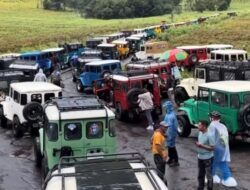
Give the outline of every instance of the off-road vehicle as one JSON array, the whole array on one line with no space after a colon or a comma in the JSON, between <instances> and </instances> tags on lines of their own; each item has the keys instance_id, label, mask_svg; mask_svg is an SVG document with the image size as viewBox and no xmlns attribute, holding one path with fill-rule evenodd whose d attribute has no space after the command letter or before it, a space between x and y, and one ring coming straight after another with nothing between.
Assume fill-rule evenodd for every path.
<instances>
[{"instance_id":1,"label":"off-road vehicle","mask_svg":"<svg viewBox=\"0 0 250 190\"><path fill-rule=\"evenodd\" d=\"M0 70L5 70L9 69L9 65L17 58L9 57L3 57L1 58L0 56Z\"/></svg>"},{"instance_id":2,"label":"off-road vehicle","mask_svg":"<svg viewBox=\"0 0 250 190\"><path fill-rule=\"evenodd\" d=\"M81 56L79 56L75 64L70 65L72 66L72 74L73 82L75 82L80 79L80 74L84 72L85 70L84 68L86 63L98 61L100 61L102 60L101 55L101 51L93 49L88 49L83 52L82 52Z\"/></svg>"},{"instance_id":3,"label":"off-road vehicle","mask_svg":"<svg viewBox=\"0 0 250 190\"><path fill-rule=\"evenodd\" d=\"M162 114L161 101L159 82L159 78L158 75L148 73L144 71L129 71L127 72L120 72L116 74L111 75L109 81L105 79L102 81L96 81L94 84L94 93L102 97L110 97L110 100L115 108L116 112L116 117L120 120L124 120L128 119L132 120L139 116L141 111L138 105L138 95L142 93L142 88L147 88L152 94L154 98L153 99L154 107L153 111L153 115L157 116Z\"/></svg>"},{"instance_id":4,"label":"off-road vehicle","mask_svg":"<svg viewBox=\"0 0 250 190\"><path fill-rule=\"evenodd\" d=\"M221 50L215 50L211 52L211 56L210 59L214 61L219 61L223 62L232 61L239 61L243 62L248 63L248 60L247 51L243 50L233 49L225 49Z\"/></svg>"},{"instance_id":5,"label":"off-road vehicle","mask_svg":"<svg viewBox=\"0 0 250 190\"><path fill-rule=\"evenodd\" d=\"M212 82L200 84L198 88L198 96L194 99L190 99L184 102L182 106L178 108L177 117L179 122L179 126L178 131L179 135L185 137L189 136L192 128L196 126L200 120L205 120L210 121L209 117L209 113L213 111L218 111L221 115L221 122L225 124L228 129L230 135L235 136L239 135L243 138L250 136L250 81L221 81L217 82Z\"/></svg>"},{"instance_id":6,"label":"off-road vehicle","mask_svg":"<svg viewBox=\"0 0 250 190\"><path fill-rule=\"evenodd\" d=\"M43 114L42 126L39 130L39 136L35 140L34 150L36 165L38 166L42 165L42 171L44 175L57 164L62 156L84 156L86 157L95 155L102 156L105 154L109 154L116 153L115 120L115 114L109 109L95 96L82 96L80 97L64 97L52 99L46 103L40 113Z\"/></svg>"},{"instance_id":7,"label":"off-road vehicle","mask_svg":"<svg viewBox=\"0 0 250 190\"><path fill-rule=\"evenodd\" d=\"M80 76L79 80L76 81L76 88L78 92L86 91L86 89L92 88L94 80L97 80L105 77L111 74L115 71L117 71L121 70L121 64L119 60L100 60L102 61L97 61L86 63L84 67L84 71Z\"/></svg>"},{"instance_id":8,"label":"off-road vehicle","mask_svg":"<svg viewBox=\"0 0 250 190\"><path fill-rule=\"evenodd\" d=\"M119 59L119 55L116 44L110 44L106 43L108 44L102 43L104 44L99 44L97 47L97 49L101 51L102 52L101 55L102 59Z\"/></svg>"},{"instance_id":9,"label":"off-road vehicle","mask_svg":"<svg viewBox=\"0 0 250 190\"><path fill-rule=\"evenodd\" d=\"M102 159L95 157L91 157L91 160L81 161L77 161L77 159L86 159L86 157L65 157L61 158L60 162L57 167L53 168L46 178L42 188L42 190L69 190L92 189L103 189L111 190L115 189L124 190L139 190L143 189L152 190L168 190L167 186L164 183L157 175L156 169L152 168L146 160L138 153L126 153L120 154L104 155ZM70 159L71 163L66 163L64 162Z\"/></svg>"},{"instance_id":10,"label":"off-road vehicle","mask_svg":"<svg viewBox=\"0 0 250 190\"><path fill-rule=\"evenodd\" d=\"M3 101L0 102L1 116L0 116L3 120L7 120L11 121L12 125L13 133L14 137L19 138L17 137L22 137L25 131L36 132L38 131L38 125L36 124L37 120L36 116L37 116L39 110L38 107L46 102L52 98L62 96L62 89L59 87L50 83L42 82L18 82L16 83L11 83L10 85L9 96L6 96Z\"/></svg>"},{"instance_id":11,"label":"off-road vehicle","mask_svg":"<svg viewBox=\"0 0 250 190\"><path fill-rule=\"evenodd\" d=\"M176 103L179 104L183 102L189 98L194 96L197 95L198 85L203 83L215 81L232 80L250 80L250 65L246 64L242 62L211 62L211 61L198 66L197 65L194 71L194 75L193 78L188 78L181 80L180 84L175 88L175 93L174 91L175 99Z\"/></svg>"},{"instance_id":12,"label":"off-road vehicle","mask_svg":"<svg viewBox=\"0 0 250 190\"><path fill-rule=\"evenodd\" d=\"M205 46L207 49L207 53L209 60L211 57L211 52L215 50L231 49L233 49L233 45L227 44L208 44L210 45L205 45Z\"/></svg>"}]
</instances>

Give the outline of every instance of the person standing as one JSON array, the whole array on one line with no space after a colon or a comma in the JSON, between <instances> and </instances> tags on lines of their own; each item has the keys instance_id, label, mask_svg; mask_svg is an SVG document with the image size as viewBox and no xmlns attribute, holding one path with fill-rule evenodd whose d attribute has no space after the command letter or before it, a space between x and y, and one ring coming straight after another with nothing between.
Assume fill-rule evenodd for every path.
<instances>
[{"instance_id":1,"label":"person standing","mask_svg":"<svg viewBox=\"0 0 250 190\"><path fill-rule=\"evenodd\" d=\"M198 169L199 167L198 176L198 190L203 190L205 185L205 174L207 178L207 190L212 190L213 188L213 183L212 168L214 152L213 153L215 142L214 143L214 138L208 131L208 122L203 120L199 122L198 127L199 131L198 142L196 142L196 146L198 147Z\"/></svg>"},{"instance_id":2,"label":"person standing","mask_svg":"<svg viewBox=\"0 0 250 190\"><path fill-rule=\"evenodd\" d=\"M144 111L145 114L147 118L148 123L148 127L145 129L150 130L154 130L154 123L152 117L151 112L154 106L153 101L153 96L145 87L142 91L142 92L143 93L138 95L138 99L139 107L140 107L142 111Z\"/></svg>"},{"instance_id":3,"label":"person standing","mask_svg":"<svg viewBox=\"0 0 250 190\"><path fill-rule=\"evenodd\" d=\"M220 122L221 116L220 112L214 111L210 113L210 117L212 121L209 126L209 131L211 132L215 139L214 160L212 173L213 175L213 179L215 183L219 183L221 182L224 186L231 187L236 187L237 185L236 179L232 177L232 174L229 167L230 158L229 141L229 136L228 131L226 126ZM222 176L216 175L218 170L221 175Z\"/></svg>"},{"instance_id":4,"label":"person standing","mask_svg":"<svg viewBox=\"0 0 250 190\"><path fill-rule=\"evenodd\" d=\"M164 118L164 122L168 124L167 135L167 144L169 156L169 161L168 159L167 164L169 164L169 166L179 166L178 154L176 148L176 141L177 133L178 123L176 115L174 111L174 107L172 102L170 101L166 101L163 105L164 108L165 106L167 112Z\"/></svg>"},{"instance_id":5,"label":"person standing","mask_svg":"<svg viewBox=\"0 0 250 190\"><path fill-rule=\"evenodd\" d=\"M154 161L158 171L158 176L162 179L164 180L165 171L165 167L166 161L168 154L166 147L165 148L166 137L165 135L167 126L165 123L161 122L162 123L158 126L160 127L156 129L152 137L152 153L154 157Z\"/></svg>"},{"instance_id":6,"label":"person standing","mask_svg":"<svg viewBox=\"0 0 250 190\"><path fill-rule=\"evenodd\" d=\"M40 68L37 74L35 75L34 82L47 82L47 78L45 74L44 74L42 69Z\"/></svg>"}]
</instances>

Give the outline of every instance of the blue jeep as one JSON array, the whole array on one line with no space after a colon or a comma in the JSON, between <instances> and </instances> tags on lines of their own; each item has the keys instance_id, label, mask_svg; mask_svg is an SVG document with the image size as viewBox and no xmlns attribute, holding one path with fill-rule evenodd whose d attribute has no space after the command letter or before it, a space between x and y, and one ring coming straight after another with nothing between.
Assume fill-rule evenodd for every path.
<instances>
[{"instance_id":1,"label":"blue jeep","mask_svg":"<svg viewBox=\"0 0 250 190\"><path fill-rule=\"evenodd\" d=\"M113 73L114 72L121 70L121 64L119 60L103 60L101 61L96 61L88 63L85 64L84 72L80 75L80 77L76 82L76 87L78 92L80 92L84 91L85 88L85 91L87 87L91 87L92 90L93 83L94 81L105 77Z\"/></svg>"},{"instance_id":2,"label":"blue jeep","mask_svg":"<svg viewBox=\"0 0 250 190\"><path fill-rule=\"evenodd\" d=\"M49 54L47 52L37 51L30 51L32 52L27 52L23 53L20 55L20 59L26 61L35 61L39 64L39 68L43 69L44 73L48 75L49 74L51 73L52 65L52 63L50 59L49 58Z\"/></svg>"}]
</instances>

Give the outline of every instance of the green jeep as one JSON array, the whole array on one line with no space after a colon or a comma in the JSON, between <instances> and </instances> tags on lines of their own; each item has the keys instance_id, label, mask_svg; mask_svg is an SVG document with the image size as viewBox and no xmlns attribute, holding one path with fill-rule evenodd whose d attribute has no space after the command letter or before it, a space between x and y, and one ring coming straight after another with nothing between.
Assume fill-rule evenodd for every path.
<instances>
[{"instance_id":1,"label":"green jeep","mask_svg":"<svg viewBox=\"0 0 250 190\"><path fill-rule=\"evenodd\" d=\"M209 113L213 111L217 111L221 113L221 122L225 124L228 129L230 135L233 137L240 135L242 137L250 137L250 81L220 81L218 82L212 82L208 83L200 84L198 88L198 96L193 99L187 99L182 106L178 108L177 116L179 124L178 132L180 136L185 137L189 136L192 128L196 127L200 120L205 120L209 121Z\"/></svg>"},{"instance_id":2,"label":"green jeep","mask_svg":"<svg viewBox=\"0 0 250 190\"><path fill-rule=\"evenodd\" d=\"M42 126L39 131L39 136L35 140L34 149L35 161L37 166L41 166L43 175L45 177L48 171L58 164L61 157L64 156L83 156L87 157L92 156L97 156L101 157L105 154L109 154L116 153L116 141L114 125L115 117L114 113L103 104L96 96L82 96L80 97L66 97L51 99L43 108L43 116Z\"/></svg>"}]
</instances>

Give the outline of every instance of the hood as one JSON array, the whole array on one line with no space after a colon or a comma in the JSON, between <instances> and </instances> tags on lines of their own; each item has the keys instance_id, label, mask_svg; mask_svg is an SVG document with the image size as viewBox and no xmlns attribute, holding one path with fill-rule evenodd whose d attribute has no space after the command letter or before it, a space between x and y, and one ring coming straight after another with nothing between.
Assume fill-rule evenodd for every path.
<instances>
[{"instance_id":1,"label":"hood","mask_svg":"<svg viewBox=\"0 0 250 190\"><path fill-rule=\"evenodd\" d=\"M174 107L172 102L170 101L166 101L163 105L164 108L166 108L167 112L170 112L174 110Z\"/></svg>"},{"instance_id":2,"label":"hood","mask_svg":"<svg viewBox=\"0 0 250 190\"><path fill-rule=\"evenodd\" d=\"M43 74L43 69L40 68L39 71L40 74Z\"/></svg>"}]
</instances>

